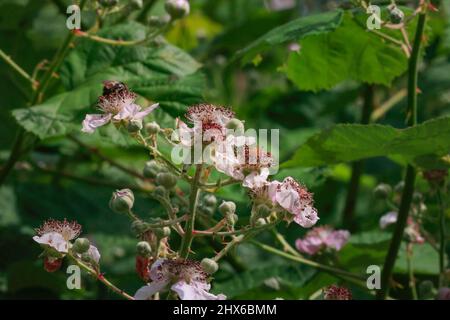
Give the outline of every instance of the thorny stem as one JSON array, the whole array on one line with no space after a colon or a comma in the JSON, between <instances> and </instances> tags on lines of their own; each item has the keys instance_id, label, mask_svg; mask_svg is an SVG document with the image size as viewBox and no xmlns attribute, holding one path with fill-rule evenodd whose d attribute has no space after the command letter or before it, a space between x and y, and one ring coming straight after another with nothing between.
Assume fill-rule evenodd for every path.
<instances>
[{"instance_id":1,"label":"thorny stem","mask_svg":"<svg viewBox=\"0 0 450 320\"><path fill-rule=\"evenodd\" d=\"M196 170L195 175L191 185L191 190L189 200L189 219L186 223L185 230L185 234L182 240L180 251L180 257L184 259L188 257L193 238L193 233L195 222L196 213L198 200L200 192L199 184L201 176L203 169L203 164L196 164Z\"/></svg>"},{"instance_id":2,"label":"thorny stem","mask_svg":"<svg viewBox=\"0 0 450 320\"><path fill-rule=\"evenodd\" d=\"M118 288L108 280L105 278L103 274L99 273L82 262L74 256L73 255L69 253L68 255L71 259L75 261L76 264L88 273L95 277L96 278L106 286L116 293L129 300L135 300L134 298L125 292L125 291Z\"/></svg>"},{"instance_id":3,"label":"thorny stem","mask_svg":"<svg viewBox=\"0 0 450 320\"><path fill-rule=\"evenodd\" d=\"M283 251L287 252L295 256L297 256L301 257L301 254L290 245L284 237L284 236L277 231L275 227L274 229L273 227L272 232L276 240L282 245L283 249Z\"/></svg>"},{"instance_id":4,"label":"thorny stem","mask_svg":"<svg viewBox=\"0 0 450 320\"><path fill-rule=\"evenodd\" d=\"M440 232L439 255L439 266L440 272L439 283L441 287L446 285L445 281L446 261L446 257L445 253L446 245L446 236L445 213L445 209L440 188L437 188L437 197L439 208L439 228Z\"/></svg>"},{"instance_id":5,"label":"thorny stem","mask_svg":"<svg viewBox=\"0 0 450 320\"><path fill-rule=\"evenodd\" d=\"M218 236L222 237L227 236L233 236L245 234L248 234L252 232L268 229L270 227L276 226L275 225L279 222L275 222L258 227L248 227L237 230L231 231L217 231L203 230L205 231L199 230L194 230L193 232L194 236L213 236L211 237Z\"/></svg>"},{"instance_id":6,"label":"thorny stem","mask_svg":"<svg viewBox=\"0 0 450 320\"><path fill-rule=\"evenodd\" d=\"M414 189L416 173L413 165L408 165L406 170L405 185L402 196L397 220L392 238L386 258L384 263L381 280L381 288L377 293L377 299L385 299L389 291L389 285L395 263L401 243L406 225L411 205ZM408 78L408 122L409 126L413 126L417 124L417 89L418 67L419 56L426 18L426 13L422 11L419 15L413 47L412 53L409 61Z\"/></svg>"},{"instance_id":7,"label":"thorny stem","mask_svg":"<svg viewBox=\"0 0 450 320\"><path fill-rule=\"evenodd\" d=\"M15 70L19 73L22 77L31 82L33 89L37 88L39 86L39 82L38 82L34 79L24 70L9 56L2 50L0 48L0 58L1 58Z\"/></svg>"}]
</instances>

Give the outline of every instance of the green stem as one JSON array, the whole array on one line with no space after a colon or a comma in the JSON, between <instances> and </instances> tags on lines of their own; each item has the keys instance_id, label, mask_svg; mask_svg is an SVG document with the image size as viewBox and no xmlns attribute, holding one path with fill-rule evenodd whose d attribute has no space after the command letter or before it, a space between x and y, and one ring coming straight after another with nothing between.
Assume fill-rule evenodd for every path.
<instances>
[{"instance_id":1,"label":"green stem","mask_svg":"<svg viewBox=\"0 0 450 320\"><path fill-rule=\"evenodd\" d=\"M406 257L407 261L407 265L409 280L409 285L413 299L414 300L418 300L418 297L416 287L416 283L414 275L413 258L412 244L410 244L408 249L407 247L407 255Z\"/></svg>"},{"instance_id":2,"label":"green stem","mask_svg":"<svg viewBox=\"0 0 450 320\"><path fill-rule=\"evenodd\" d=\"M297 262L304 264L309 266L329 273L333 275L339 275L350 278L360 281L366 281L365 277L343 270L333 267L321 264L317 262L301 257L292 255L283 251L277 249L265 244L261 243L257 241L252 240L249 242L266 251L288 259Z\"/></svg>"},{"instance_id":3,"label":"green stem","mask_svg":"<svg viewBox=\"0 0 450 320\"><path fill-rule=\"evenodd\" d=\"M414 188L416 172L413 166L408 165L406 171L405 185L401 200L397 221L388 252L384 264L381 280L381 288L377 293L377 299L385 299L389 291L389 285L395 263L401 243L409 214ZM426 13L423 12L419 14L416 30L412 53L409 61L408 78L408 125L413 126L417 124L417 94L418 64L421 45L426 19Z\"/></svg>"},{"instance_id":4,"label":"green stem","mask_svg":"<svg viewBox=\"0 0 450 320\"><path fill-rule=\"evenodd\" d=\"M439 207L439 218L440 216L439 223L440 236L439 253L439 265L440 273L439 282L442 287L446 285L445 281L446 263L445 248L446 250L446 240L445 209L440 188L438 188L437 192L437 196Z\"/></svg>"},{"instance_id":5,"label":"green stem","mask_svg":"<svg viewBox=\"0 0 450 320\"><path fill-rule=\"evenodd\" d=\"M40 84L35 80L24 70L16 63L14 61L11 57L7 55L4 51L0 49L0 58L1 58L15 70L24 78L29 81L30 81L34 89L35 88Z\"/></svg>"},{"instance_id":6,"label":"green stem","mask_svg":"<svg viewBox=\"0 0 450 320\"><path fill-rule=\"evenodd\" d=\"M200 188L199 187L201 175L202 174L203 164L197 164L195 175L191 185L191 189L189 201L189 219L186 223L185 230L185 234L182 240L180 251L180 257L185 259L189 256L190 248L192 243L193 237L193 233L195 222L196 213L198 200L200 192Z\"/></svg>"}]
</instances>

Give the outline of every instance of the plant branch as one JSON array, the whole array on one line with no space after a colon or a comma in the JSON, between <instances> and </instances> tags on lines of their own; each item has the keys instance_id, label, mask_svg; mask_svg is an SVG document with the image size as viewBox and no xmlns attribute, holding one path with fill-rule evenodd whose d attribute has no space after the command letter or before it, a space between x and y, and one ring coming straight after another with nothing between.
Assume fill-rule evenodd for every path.
<instances>
[{"instance_id":1,"label":"plant branch","mask_svg":"<svg viewBox=\"0 0 450 320\"><path fill-rule=\"evenodd\" d=\"M31 82L33 90L34 89L35 89L39 86L39 82L34 79L24 70L9 56L2 50L0 48L0 57L24 78L29 81Z\"/></svg>"}]
</instances>

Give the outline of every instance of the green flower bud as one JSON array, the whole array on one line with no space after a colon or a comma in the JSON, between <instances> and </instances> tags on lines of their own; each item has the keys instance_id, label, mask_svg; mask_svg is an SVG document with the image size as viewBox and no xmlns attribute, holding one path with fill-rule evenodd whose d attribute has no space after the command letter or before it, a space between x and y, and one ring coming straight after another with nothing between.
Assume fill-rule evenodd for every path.
<instances>
[{"instance_id":1,"label":"green flower bud","mask_svg":"<svg viewBox=\"0 0 450 320\"><path fill-rule=\"evenodd\" d=\"M217 203L217 199L213 194L209 194L204 197L204 202L205 206L210 207L215 207Z\"/></svg>"},{"instance_id":2,"label":"green flower bud","mask_svg":"<svg viewBox=\"0 0 450 320\"><path fill-rule=\"evenodd\" d=\"M392 192L392 188L390 185L382 183L382 184L377 185L375 189L374 190L374 196L380 199L385 199L389 198Z\"/></svg>"},{"instance_id":3,"label":"green flower bud","mask_svg":"<svg viewBox=\"0 0 450 320\"><path fill-rule=\"evenodd\" d=\"M165 7L166 10L169 14L173 20L181 18L189 14L190 9L189 2L186 0L166 0Z\"/></svg>"},{"instance_id":4,"label":"green flower bud","mask_svg":"<svg viewBox=\"0 0 450 320\"><path fill-rule=\"evenodd\" d=\"M170 189L174 187L176 187L175 186L177 182L177 177L174 175L168 172L161 172L157 174L155 183L158 185L164 186L166 189Z\"/></svg>"},{"instance_id":5,"label":"green flower bud","mask_svg":"<svg viewBox=\"0 0 450 320\"><path fill-rule=\"evenodd\" d=\"M394 190L395 192L400 194L401 193L403 192L404 186L405 185L404 181L400 181L394 188Z\"/></svg>"},{"instance_id":6,"label":"green flower bud","mask_svg":"<svg viewBox=\"0 0 450 320\"><path fill-rule=\"evenodd\" d=\"M229 214L225 216L226 220L229 225L235 225L237 223L238 219L238 215L234 214Z\"/></svg>"},{"instance_id":7,"label":"green flower bud","mask_svg":"<svg viewBox=\"0 0 450 320\"><path fill-rule=\"evenodd\" d=\"M256 227L260 227L266 225L267 223L265 219L264 218L260 218L256 220L255 225Z\"/></svg>"},{"instance_id":8,"label":"green flower bud","mask_svg":"<svg viewBox=\"0 0 450 320\"><path fill-rule=\"evenodd\" d=\"M218 271L219 267L218 263L212 259L207 258L203 258L201 262L201 266L205 272L209 274L213 274Z\"/></svg>"},{"instance_id":9,"label":"green flower bud","mask_svg":"<svg viewBox=\"0 0 450 320\"><path fill-rule=\"evenodd\" d=\"M163 18L165 17L151 16L148 20L148 25L151 27L160 28L164 26L168 23L167 19ZM169 18L170 20L170 17Z\"/></svg>"},{"instance_id":10,"label":"green flower bud","mask_svg":"<svg viewBox=\"0 0 450 320\"><path fill-rule=\"evenodd\" d=\"M132 8L137 9L142 9L143 5L143 0L130 0L130 6L131 4Z\"/></svg>"},{"instance_id":11,"label":"green flower bud","mask_svg":"<svg viewBox=\"0 0 450 320\"><path fill-rule=\"evenodd\" d=\"M136 247L137 253L138 255L143 257L147 257L147 258L151 256L152 250L150 244L146 241L142 241L138 242Z\"/></svg>"},{"instance_id":12,"label":"green flower bud","mask_svg":"<svg viewBox=\"0 0 450 320\"><path fill-rule=\"evenodd\" d=\"M202 212L206 214L211 216L214 215L215 209L214 207L202 206L201 207Z\"/></svg>"},{"instance_id":13,"label":"green flower bud","mask_svg":"<svg viewBox=\"0 0 450 320\"><path fill-rule=\"evenodd\" d=\"M402 23L404 19L404 12L397 7L395 6L390 9L390 19L391 23L396 24Z\"/></svg>"},{"instance_id":14,"label":"green flower bud","mask_svg":"<svg viewBox=\"0 0 450 320\"><path fill-rule=\"evenodd\" d=\"M418 291L420 299L432 299L435 297L436 293L436 289L434 286L433 282L429 280L427 280L420 282L420 284L418 286Z\"/></svg>"},{"instance_id":15,"label":"green flower bud","mask_svg":"<svg viewBox=\"0 0 450 320\"><path fill-rule=\"evenodd\" d=\"M223 201L221 205L219 207L219 211L222 215L226 216L234 214L236 210L236 206L234 202L230 201Z\"/></svg>"},{"instance_id":16,"label":"green flower bud","mask_svg":"<svg viewBox=\"0 0 450 320\"><path fill-rule=\"evenodd\" d=\"M72 248L73 248L74 251L81 254L89 250L90 245L90 241L88 239L84 238L77 238L74 243Z\"/></svg>"},{"instance_id":17,"label":"green flower bud","mask_svg":"<svg viewBox=\"0 0 450 320\"><path fill-rule=\"evenodd\" d=\"M136 235L140 235L146 231L148 230L148 224L140 220L135 220L137 221L133 221L131 225L131 231Z\"/></svg>"},{"instance_id":18,"label":"green flower bud","mask_svg":"<svg viewBox=\"0 0 450 320\"><path fill-rule=\"evenodd\" d=\"M115 192L113 192L109 205L112 210L118 213L127 213L132 209L134 202L134 196L133 192L129 189L121 189L123 190L118 190Z\"/></svg>"},{"instance_id":19,"label":"green flower bud","mask_svg":"<svg viewBox=\"0 0 450 320\"><path fill-rule=\"evenodd\" d=\"M162 171L162 168L157 161L153 160L149 160L151 161L146 162L143 171L143 175L147 178L155 178L158 173Z\"/></svg>"},{"instance_id":20,"label":"green flower bud","mask_svg":"<svg viewBox=\"0 0 450 320\"><path fill-rule=\"evenodd\" d=\"M142 120L140 119L133 119L128 122L127 129L129 133L136 133L140 131L143 127Z\"/></svg>"},{"instance_id":21,"label":"green flower bud","mask_svg":"<svg viewBox=\"0 0 450 320\"><path fill-rule=\"evenodd\" d=\"M156 236L160 239L165 238L170 236L171 232L171 231L170 227L165 227L161 228L158 228L153 230Z\"/></svg>"},{"instance_id":22,"label":"green flower bud","mask_svg":"<svg viewBox=\"0 0 450 320\"><path fill-rule=\"evenodd\" d=\"M155 122L154 121L149 123L148 122L145 126L145 129L148 134L153 135L157 134L160 130L160 126Z\"/></svg>"},{"instance_id":23,"label":"green flower bud","mask_svg":"<svg viewBox=\"0 0 450 320\"><path fill-rule=\"evenodd\" d=\"M256 207L256 215L259 217L265 218L269 216L270 215L272 211L268 206L264 204L261 204Z\"/></svg>"},{"instance_id":24,"label":"green flower bud","mask_svg":"<svg viewBox=\"0 0 450 320\"><path fill-rule=\"evenodd\" d=\"M82 253L81 256L81 260L84 262L88 263L92 263L93 261L92 257L91 256L88 252L84 252L86 253Z\"/></svg>"},{"instance_id":25,"label":"green flower bud","mask_svg":"<svg viewBox=\"0 0 450 320\"><path fill-rule=\"evenodd\" d=\"M163 186L157 186L153 191L153 195L156 197L165 197L166 195L166 188Z\"/></svg>"},{"instance_id":26,"label":"green flower bud","mask_svg":"<svg viewBox=\"0 0 450 320\"><path fill-rule=\"evenodd\" d=\"M232 130L239 132L243 132L245 128L244 129L244 125L242 121L238 119L232 119L226 124L226 128Z\"/></svg>"}]
</instances>

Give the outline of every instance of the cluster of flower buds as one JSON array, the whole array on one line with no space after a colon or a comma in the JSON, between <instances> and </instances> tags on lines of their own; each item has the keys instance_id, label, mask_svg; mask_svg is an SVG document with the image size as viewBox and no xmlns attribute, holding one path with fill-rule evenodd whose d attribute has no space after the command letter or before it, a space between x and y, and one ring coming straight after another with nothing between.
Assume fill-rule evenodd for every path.
<instances>
[{"instance_id":1,"label":"cluster of flower buds","mask_svg":"<svg viewBox=\"0 0 450 320\"><path fill-rule=\"evenodd\" d=\"M352 300L352 294L350 290L344 287L340 287L335 285L331 285L323 290L323 295L325 300Z\"/></svg>"}]
</instances>

